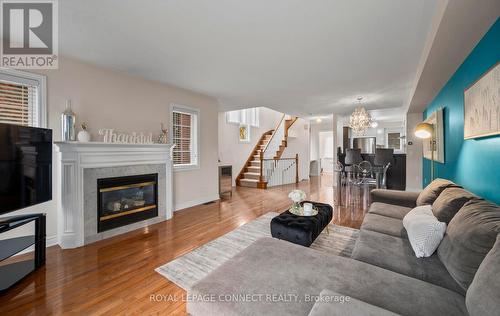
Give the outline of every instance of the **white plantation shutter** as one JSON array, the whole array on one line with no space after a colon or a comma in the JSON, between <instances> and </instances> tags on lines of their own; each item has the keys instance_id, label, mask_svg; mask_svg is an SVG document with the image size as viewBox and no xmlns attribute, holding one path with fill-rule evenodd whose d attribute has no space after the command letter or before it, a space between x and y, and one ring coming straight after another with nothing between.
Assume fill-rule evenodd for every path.
<instances>
[{"instance_id":1,"label":"white plantation shutter","mask_svg":"<svg viewBox=\"0 0 500 316\"><path fill-rule=\"evenodd\" d=\"M10 74L15 71L10 70L8 74L3 70L0 73L0 123L6 123L27 126L42 127L42 116L40 90L41 85L39 81L30 78L26 78Z\"/></svg>"},{"instance_id":2,"label":"white plantation shutter","mask_svg":"<svg viewBox=\"0 0 500 316\"><path fill-rule=\"evenodd\" d=\"M174 107L172 111L172 141L175 146L173 152L173 162L174 166L194 166L198 164L198 112L195 110Z\"/></svg>"},{"instance_id":3,"label":"white plantation shutter","mask_svg":"<svg viewBox=\"0 0 500 316\"><path fill-rule=\"evenodd\" d=\"M173 141L176 146L174 149L173 154L174 165L185 164L191 164L191 152L192 148L191 143L191 123L192 119L191 114L184 113L178 112L173 112Z\"/></svg>"}]
</instances>

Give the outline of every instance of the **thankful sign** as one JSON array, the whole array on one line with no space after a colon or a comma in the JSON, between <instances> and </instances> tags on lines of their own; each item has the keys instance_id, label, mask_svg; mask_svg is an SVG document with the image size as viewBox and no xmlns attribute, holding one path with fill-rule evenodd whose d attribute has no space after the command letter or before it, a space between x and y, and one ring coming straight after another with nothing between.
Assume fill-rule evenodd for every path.
<instances>
[{"instance_id":1,"label":"thankful sign","mask_svg":"<svg viewBox=\"0 0 500 316\"><path fill-rule=\"evenodd\" d=\"M152 133L146 135L142 133L131 132L130 134L126 133L117 133L112 129L99 129L99 135L103 136L103 142L108 143L117 143L140 144L154 144Z\"/></svg>"}]
</instances>

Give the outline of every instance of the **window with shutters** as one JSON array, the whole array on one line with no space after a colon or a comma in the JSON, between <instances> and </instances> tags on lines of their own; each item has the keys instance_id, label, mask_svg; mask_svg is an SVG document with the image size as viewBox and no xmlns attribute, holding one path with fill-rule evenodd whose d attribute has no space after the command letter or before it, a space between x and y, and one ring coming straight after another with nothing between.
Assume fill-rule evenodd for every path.
<instances>
[{"instance_id":1,"label":"window with shutters","mask_svg":"<svg viewBox=\"0 0 500 316\"><path fill-rule=\"evenodd\" d=\"M0 69L0 123L12 124L37 127L46 127L46 118L44 97L45 95L45 76L7 69Z\"/></svg>"},{"instance_id":2,"label":"window with shutters","mask_svg":"<svg viewBox=\"0 0 500 316\"><path fill-rule=\"evenodd\" d=\"M176 169L189 169L197 167L199 159L198 155L199 119L199 110L173 104L171 114L171 134L172 142L175 146L173 150L173 164Z\"/></svg>"}]
</instances>

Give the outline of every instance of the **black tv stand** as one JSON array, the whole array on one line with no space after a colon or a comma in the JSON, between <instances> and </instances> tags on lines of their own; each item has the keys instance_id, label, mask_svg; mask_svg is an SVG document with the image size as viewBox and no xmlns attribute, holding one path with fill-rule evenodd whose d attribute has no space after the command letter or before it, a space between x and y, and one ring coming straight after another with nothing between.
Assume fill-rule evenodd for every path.
<instances>
[{"instance_id":1,"label":"black tv stand","mask_svg":"<svg viewBox=\"0 0 500 316\"><path fill-rule=\"evenodd\" d=\"M46 214L38 213L36 214L20 215L0 218L0 234L6 232L34 221L35 225L35 230L34 235L31 235L0 240L0 261L3 261L24 250L31 246L35 245L34 258L30 259L19 261L4 265L0 265L0 293L5 291L32 272L45 264L46 234Z\"/></svg>"}]
</instances>

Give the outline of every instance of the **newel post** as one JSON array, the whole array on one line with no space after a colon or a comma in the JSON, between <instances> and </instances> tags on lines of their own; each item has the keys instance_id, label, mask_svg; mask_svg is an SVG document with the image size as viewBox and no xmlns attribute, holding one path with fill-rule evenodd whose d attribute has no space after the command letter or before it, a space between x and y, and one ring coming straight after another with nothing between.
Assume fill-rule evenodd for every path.
<instances>
[{"instance_id":1,"label":"newel post","mask_svg":"<svg viewBox=\"0 0 500 316\"><path fill-rule=\"evenodd\" d=\"M296 169L296 183L300 182L299 181L299 159L298 152L295 157Z\"/></svg>"},{"instance_id":2,"label":"newel post","mask_svg":"<svg viewBox=\"0 0 500 316\"><path fill-rule=\"evenodd\" d=\"M259 156L260 154L260 172L259 181L262 182L264 181L263 172L263 157L264 155L262 150L261 149Z\"/></svg>"}]
</instances>

